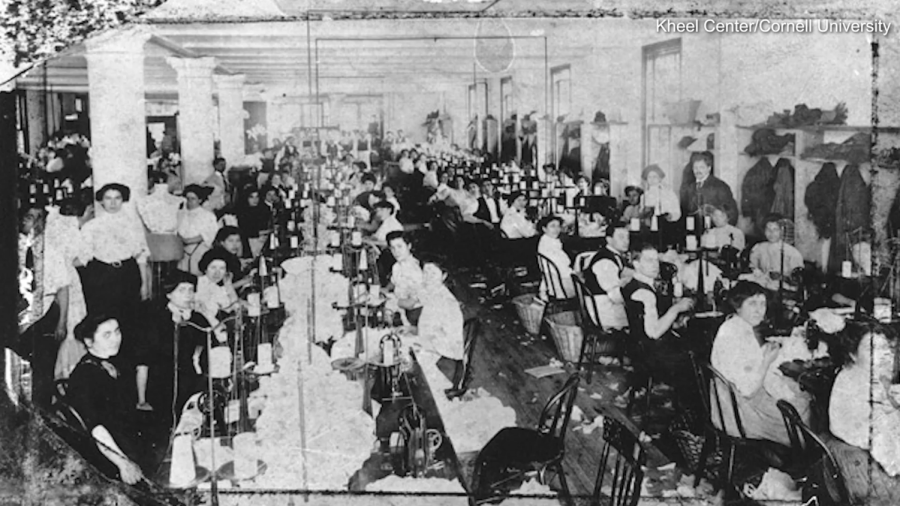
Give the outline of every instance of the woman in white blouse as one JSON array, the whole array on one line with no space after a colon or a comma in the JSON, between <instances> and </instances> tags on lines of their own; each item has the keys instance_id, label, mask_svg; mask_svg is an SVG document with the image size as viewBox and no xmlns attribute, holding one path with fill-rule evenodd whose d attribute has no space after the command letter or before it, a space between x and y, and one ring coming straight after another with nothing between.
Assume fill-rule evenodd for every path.
<instances>
[{"instance_id":1,"label":"woman in white blouse","mask_svg":"<svg viewBox=\"0 0 900 506\"><path fill-rule=\"evenodd\" d=\"M436 263L426 262L423 267L423 281L419 296L422 303L422 312L418 322L418 334L422 347L433 354L453 360L462 360L464 351L463 316L459 303L453 294L445 285L446 274Z\"/></svg>"},{"instance_id":2,"label":"woman in white blouse","mask_svg":"<svg viewBox=\"0 0 900 506\"><path fill-rule=\"evenodd\" d=\"M672 189L663 185L665 174L658 165L653 164L644 168L642 172L642 178L644 185L644 193L642 199L642 207L647 214L651 217L656 215L660 219L664 219L669 223L678 221L681 217L681 211L678 197Z\"/></svg>"},{"instance_id":3,"label":"woman in white blouse","mask_svg":"<svg viewBox=\"0 0 900 506\"><path fill-rule=\"evenodd\" d=\"M180 211L179 218L178 234L184 243L184 255L178 266L180 270L198 275L203 275L199 268L199 262L203 255L212 248L219 228L215 214L202 206L209 197L214 189L193 184L185 188L184 193L185 201L185 207Z\"/></svg>"},{"instance_id":4,"label":"woman in white blouse","mask_svg":"<svg viewBox=\"0 0 900 506\"><path fill-rule=\"evenodd\" d=\"M558 269L561 279L561 286L547 287L542 281L541 292L553 292L557 298L570 298L575 296L574 283L572 277L573 270L571 260L564 250L562 243L559 238L562 228L562 221L560 217L551 215L542 219L539 224L539 228L543 233L538 244L537 252L550 260ZM559 280L551 279L552 283L556 284Z\"/></svg>"},{"instance_id":5,"label":"woman in white blouse","mask_svg":"<svg viewBox=\"0 0 900 506\"><path fill-rule=\"evenodd\" d=\"M239 298L230 280L229 273L233 274L239 270L239 265L236 258L221 249L212 249L204 254L199 263L199 267L204 274L198 278L194 301L197 309L211 324L216 325L223 313L232 313L238 309Z\"/></svg>"},{"instance_id":6,"label":"woman in white blouse","mask_svg":"<svg viewBox=\"0 0 900 506\"><path fill-rule=\"evenodd\" d=\"M900 503L900 388L897 384L897 339L893 332L879 326L868 328L858 326L847 333L858 338L863 333L855 352L850 353L849 362L843 366L834 383L829 404L829 429L834 438L825 439L840 467L852 499L856 504L893 505Z\"/></svg>"},{"instance_id":7,"label":"woman in white blouse","mask_svg":"<svg viewBox=\"0 0 900 506\"><path fill-rule=\"evenodd\" d=\"M790 446L790 441L782 416L776 404L778 400L764 388L764 379L770 366L779 355L780 344L763 341L753 329L761 324L766 315L767 293L763 287L750 281L740 281L729 294L729 303L736 309L736 314L724 322L718 330L712 349L711 365L734 385L741 419L747 438L769 440ZM731 401L725 392L724 385L718 388L725 425L724 430L730 435L741 436L735 424ZM809 400L794 383L794 395L788 400L796 409L805 423L809 424ZM718 406L711 390L712 420L718 428L723 428L723 421L718 419Z\"/></svg>"},{"instance_id":8,"label":"woman in white blouse","mask_svg":"<svg viewBox=\"0 0 900 506\"><path fill-rule=\"evenodd\" d=\"M83 225L82 230L88 262L82 276L83 288L88 312L92 314L118 315L123 326L133 323L141 299L148 300L150 293L149 271L145 268L149 253L143 225L135 212L123 208L123 203L128 202L130 197L130 188L117 182L102 186L95 197L104 211ZM129 343L123 343L123 351L127 352ZM128 333L125 328L126 341Z\"/></svg>"}]
</instances>

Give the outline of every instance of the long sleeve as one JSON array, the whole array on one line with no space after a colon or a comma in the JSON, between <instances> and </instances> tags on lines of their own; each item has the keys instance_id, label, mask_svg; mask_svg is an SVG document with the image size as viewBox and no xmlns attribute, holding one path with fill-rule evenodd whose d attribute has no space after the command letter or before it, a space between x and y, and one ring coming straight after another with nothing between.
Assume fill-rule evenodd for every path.
<instances>
[{"instance_id":1,"label":"long sleeve","mask_svg":"<svg viewBox=\"0 0 900 506\"><path fill-rule=\"evenodd\" d=\"M622 284L619 275L619 269L617 265L610 260L604 259L599 261L593 266L592 271L595 276L599 286L605 291L613 301L620 303L624 303L620 291Z\"/></svg>"},{"instance_id":2,"label":"long sleeve","mask_svg":"<svg viewBox=\"0 0 900 506\"><path fill-rule=\"evenodd\" d=\"M721 374L735 385L739 393L745 397L751 397L763 384L764 376L766 372L762 350L757 341L751 326L739 317L735 316L722 324L716 336L713 346L711 357L711 363Z\"/></svg>"}]
</instances>

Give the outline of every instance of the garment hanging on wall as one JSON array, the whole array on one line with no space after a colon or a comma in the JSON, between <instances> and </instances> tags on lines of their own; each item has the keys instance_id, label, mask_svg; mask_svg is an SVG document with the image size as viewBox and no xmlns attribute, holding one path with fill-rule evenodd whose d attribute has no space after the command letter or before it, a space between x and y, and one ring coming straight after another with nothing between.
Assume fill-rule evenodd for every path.
<instances>
[{"instance_id":1,"label":"garment hanging on wall","mask_svg":"<svg viewBox=\"0 0 900 506\"><path fill-rule=\"evenodd\" d=\"M841 178L841 184L837 201L835 227L835 233L831 245L829 260L829 270L833 272L840 272L842 262L850 259L849 247L852 237L848 237L861 229L868 228L870 221L870 199L869 190L864 181L857 165L849 164L844 169Z\"/></svg>"},{"instance_id":2,"label":"garment hanging on wall","mask_svg":"<svg viewBox=\"0 0 900 506\"><path fill-rule=\"evenodd\" d=\"M751 235L762 236L765 219L772 208L776 193L774 187L776 172L766 157L762 156L748 171L744 178L742 185L742 194L741 210L743 215L749 217L753 223L753 230Z\"/></svg>"},{"instance_id":3,"label":"garment hanging on wall","mask_svg":"<svg viewBox=\"0 0 900 506\"><path fill-rule=\"evenodd\" d=\"M775 166L774 200L771 209L772 213L777 213L793 221L794 219L794 186L795 182L794 175L794 168L788 159L780 157Z\"/></svg>"},{"instance_id":4,"label":"garment hanging on wall","mask_svg":"<svg viewBox=\"0 0 900 506\"><path fill-rule=\"evenodd\" d=\"M809 217L815 226L820 238L827 239L834 235L837 203L841 185L841 179L838 175L834 163L828 162L823 164L820 170L813 180L807 187L805 192L804 201L807 207Z\"/></svg>"},{"instance_id":5,"label":"garment hanging on wall","mask_svg":"<svg viewBox=\"0 0 900 506\"><path fill-rule=\"evenodd\" d=\"M594 147L597 154L592 171L591 182L596 182L602 180L610 181L610 164L609 160L610 156L610 152L609 143L605 143L599 144L595 142Z\"/></svg>"},{"instance_id":6,"label":"garment hanging on wall","mask_svg":"<svg viewBox=\"0 0 900 506\"><path fill-rule=\"evenodd\" d=\"M499 146L498 131L499 126L498 122L494 117L489 115L485 118L483 126L484 130L483 137L484 135L484 152L494 155L498 154L498 144Z\"/></svg>"}]
</instances>

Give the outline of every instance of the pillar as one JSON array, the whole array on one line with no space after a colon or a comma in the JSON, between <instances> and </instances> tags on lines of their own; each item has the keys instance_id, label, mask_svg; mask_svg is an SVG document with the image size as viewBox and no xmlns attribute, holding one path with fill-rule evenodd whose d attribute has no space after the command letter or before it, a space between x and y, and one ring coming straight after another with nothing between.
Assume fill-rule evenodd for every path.
<instances>
[{"instance_id":1,"label":"pillar","mask_svg":"<svg viewBox=\"0 0 900 506\"><path fill-rule=\"evenodd\" d=\"M214 170L212 164L214 156L214 126L209 119L216 117L213 102L213 86L212 73L215 66L215 59L211 57L191 58L167 57L168 64L176 70L178 83L178 109L179 113L178 128L181 150L183 177L185 184L201 183L209 177Z\"/></svg>"},{"instance_id":2,"label":"pillar","mask_svg":"<svg viewBox=\"0 0 900 506\"><path fill-rule=\"evenodd\" d=\"M243 86L245 75L223 75L214 77L218 93L219 133L221 155L225 158L228 166L240 164L244 157L245 149L244 130Z\"/></svg>"},{"instance_id":3,"label":"pillar","mask_svg":"<svg viewBox=\"0 0 900 506\"><path fill-rule=\"evenodd\" d=\"M36 154L41 147L46 144L47 138L46 126L47 101L46 92L42 89L26 89L26 105L28 132L28 139L29 153Z\"/></svg>"},{"instance_id":4,"label":"pillar","mask_svg":"<svg viewBox=\"0 0 900 506\"><path fill-rule=\"evenodd\" d=\"M146 126L145 106L144 59L143 45L151 34L140 29L113 32L85 41L90 103L91 139L91 159L93 170L93 186L98 189L108 183L117 182L129 186L134 202L147 194Z\"/></svg>"}]
</instances>

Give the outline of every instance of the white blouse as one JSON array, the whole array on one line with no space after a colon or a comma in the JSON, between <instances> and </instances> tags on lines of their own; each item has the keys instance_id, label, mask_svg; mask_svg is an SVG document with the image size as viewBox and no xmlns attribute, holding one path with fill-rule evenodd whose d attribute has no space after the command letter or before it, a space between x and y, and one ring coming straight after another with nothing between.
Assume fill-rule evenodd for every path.
<instances>
[{"instance_id":1,"label":"white blouse","mask_svg":"<svg viewBox=\"0 0 900 506\"><path fill-rule=\"evenodd\" d=\"M551 260L558 270L561 278L562 287L554 286L553 290L558 297L565 295L566 298L574 296L574 282L572 279L573 272L570 259L563 249L562 242L557 238L552 238L546 235L542 235L538 244L537 252ZM547 288L542 284L541 292ZM565 294L559 293L561 288Z\"/></svg>"},{"instance_id":2,"label":"white blouse","mask_svg":"<svg viewBox=\"0 0 900 506\"><path fill-rule=\"evenodd\" d=\"M659 215L669 213L669 217L668 221L672 222L680 220L681 215L681 211L678 197L672 189L660 185L656 185L647 188L642 198L642 203L643 207L654 207L654 214Z\"/></svg>"},{"instance_id":3,"label":"white blouse","mask_svg":"<svg viewBox=\"0 0 900 506\"><path fill-rule=\"evenodd\" d=\"M733 315L720 326L713 344L711 359L711 365L719 371L723 376L734 384L741 395L745 397L750 397L762 386L766 371L764 361L763 350L756 337L752 326L745 319Z\"/></svg>"},{"instance_id":4,"label":"white blouse","mask_svg":"<svg viewBox=\"0 0 900 506\"><path fill-rule=\"evenodd\" d=\"M135 258L139 264L145 264L149 256L149 248L147 244L143 224L135 213L131 212L126 207L115 213L104 213L87 222L82 228L82 233L90 258L106 263L113 263Z\"/></svg>"},{"instance_id":5,"label":"white blouse","mask_svg":"<svg viewBox=\"0 0 900 506\"><path fill-rule=\"evenodd\" d=\"M422 311L418 324L418 333L425 345L430 344L434 351L444 357L455 360L462 360L464 352L463 316L459 303L450 290L442 285L433 289L423 289L419 296L422 303Z\"/></svg>"},{"instance_id":6,"label":"white blouse","mask_svg":"<svg viewBox=\"0 0 900 506\"><path fill-rule=\"evenodd\" d=\"M219 228L217 219L214 213L202 207L198 207L192 210L182 209L179 215L178 235L185 239L200 236L204 244L208 247L212 247Z\"/></svg>"}]
</instances>

